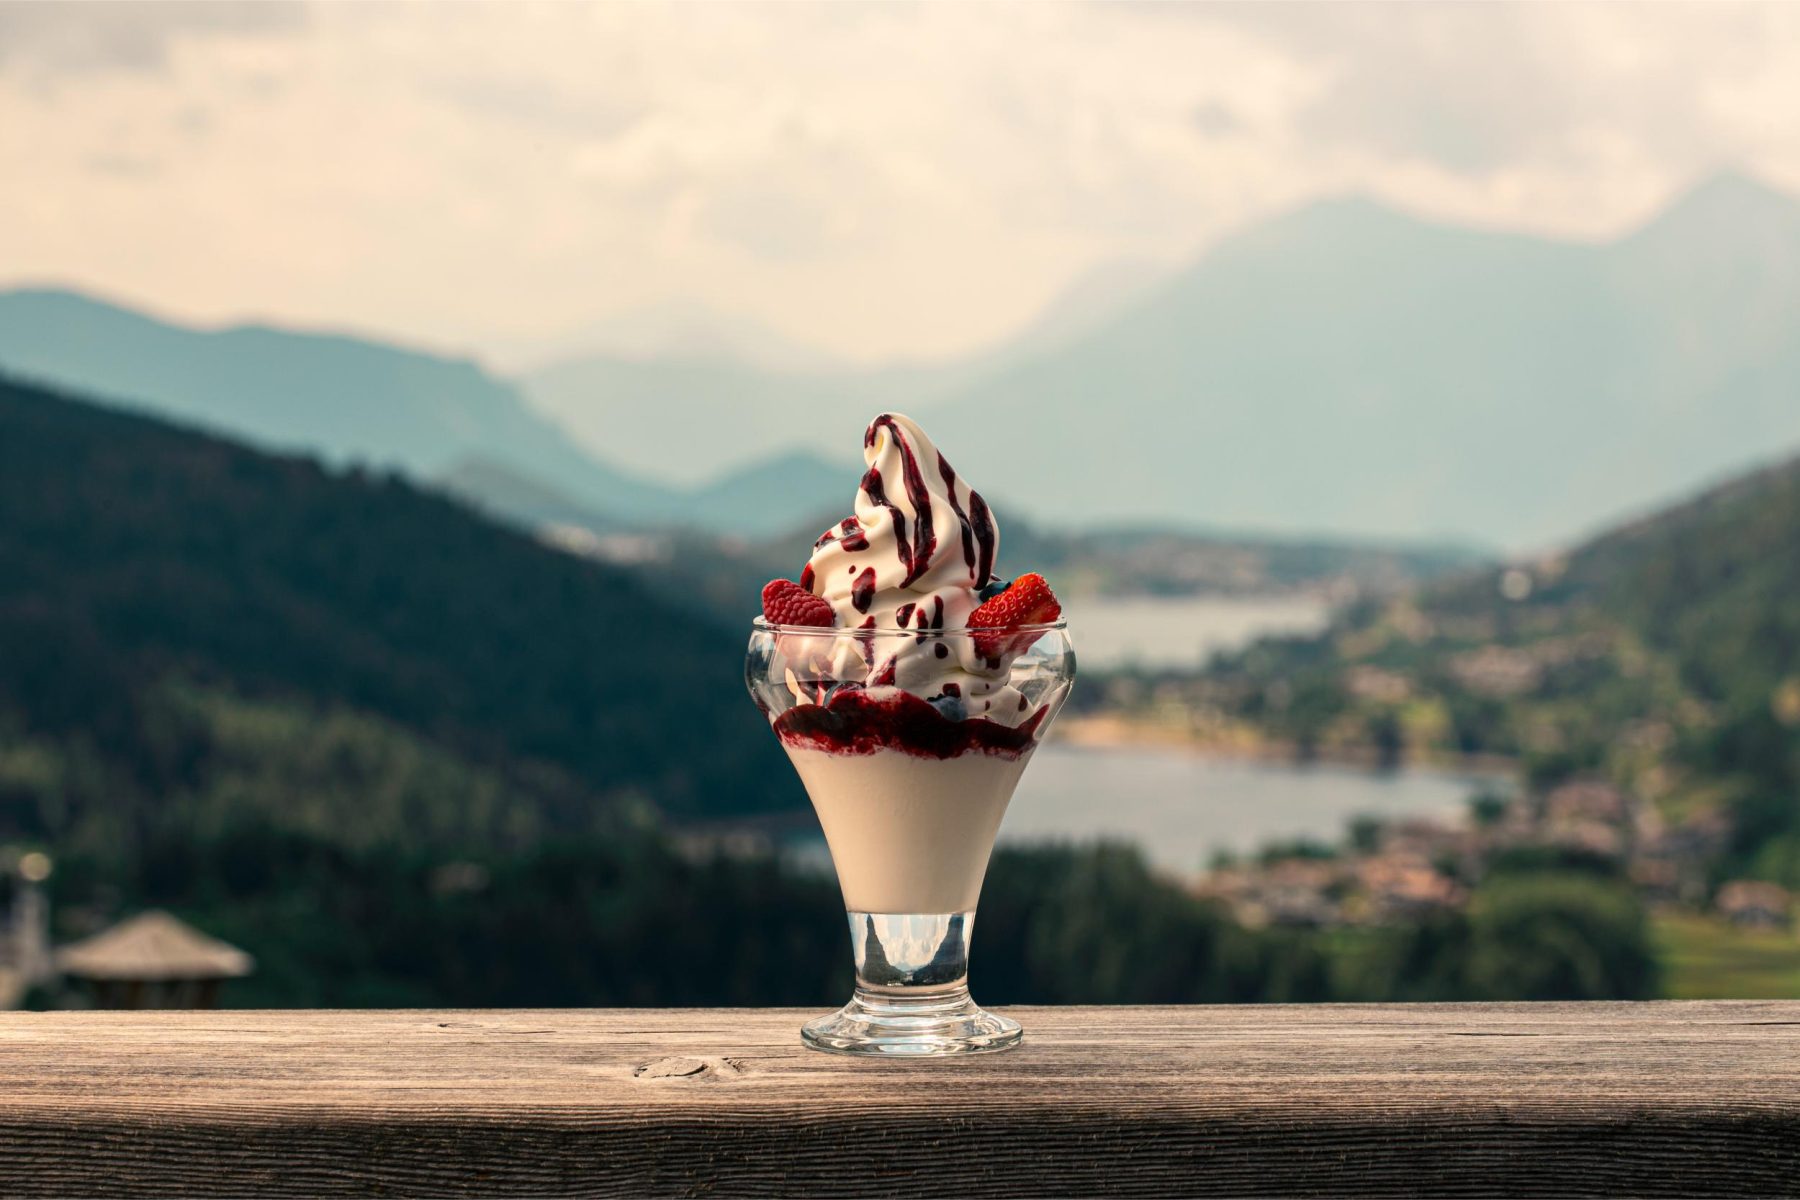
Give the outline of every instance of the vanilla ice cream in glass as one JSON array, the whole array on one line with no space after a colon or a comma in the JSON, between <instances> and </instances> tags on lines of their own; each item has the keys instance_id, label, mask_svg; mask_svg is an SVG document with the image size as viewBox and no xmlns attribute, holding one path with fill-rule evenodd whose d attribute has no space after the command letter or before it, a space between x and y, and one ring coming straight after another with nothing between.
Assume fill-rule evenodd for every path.
<instances>
[{"instance_id":1,"label":"vanilla ice cream in glass","mask_svg":"<svg viewBox=\"0 0 1800 1200\"><path fill-rule=\"evenodd\" d=\"M1072 686L1076 661L1056 597L1039 574L998 579L999 527L991 511L911 419L886 413L870 423L864 438L865 471L851 515L822 534L798 579L770 581L752 633L746 667L748 687L792 761L823 827L848 914L855 970L855 994L843 1009L802 1026L802 1039L813 1048L843 1053L916 1056L1002 1050L1020 1041L1020 1025L976 1006L969 992L969 949L983 876L1007 805L1025 768Z\"/></svg>"}]
</instances>

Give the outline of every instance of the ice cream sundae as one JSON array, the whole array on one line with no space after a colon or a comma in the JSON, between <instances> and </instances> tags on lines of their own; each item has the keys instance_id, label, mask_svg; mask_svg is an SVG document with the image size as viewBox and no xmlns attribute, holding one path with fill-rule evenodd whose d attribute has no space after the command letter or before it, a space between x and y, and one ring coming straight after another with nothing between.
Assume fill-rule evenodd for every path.
<instances>
[{"instance_id":1,"label":"ice cream sundae","mask_svg":"<svg viewBox=\"0 0 1800 1200\"><path fill-rule=\"evenodd\" d=\"M890 1003L937 988L961 961L995 834L1024 767L1073 680L1073 654L1059 621L1061 606L1040 574L998 579L999 526L988 506L910 418L886 413L870 423L863 442L866 466L851 514L822 533L797 580L772 580L765 588L748 667L749 684L803 781L821 821L858 942L859 1001L880 991ZM929 1044L891 1052L997 1048L1011 1039L989 1044ZM965 1015L1011 1025L974 1007L958 974ZM854 1003L834 1020L866 1017ZM878 951L881 980L867 960Z\"/></svg>"}]
</instances>

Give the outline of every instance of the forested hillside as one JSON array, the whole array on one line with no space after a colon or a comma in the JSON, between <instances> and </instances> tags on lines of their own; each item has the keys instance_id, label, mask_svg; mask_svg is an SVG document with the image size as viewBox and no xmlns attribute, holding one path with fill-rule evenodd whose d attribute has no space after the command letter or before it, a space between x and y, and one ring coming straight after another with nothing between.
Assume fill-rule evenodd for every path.
<instances>
[{"instance_id":1,"label":"forested hillside","mask_svg":"<svg viewBox=\"0 0 1800 1200\"><path fill-rule=\"evenodd\" d=\"M389 476L332 472L307 459L273 457L157 422L0 381L0 731L0 818L41 836L110 835L125 816L153 823L178 811L219 824L257 816L359 839L531 839L560 831L587 831L627 813L714 815L797 806L801 793L741 685L741 635L656 601L626 572L559 554Z\"/></svg>"}]
</instances>

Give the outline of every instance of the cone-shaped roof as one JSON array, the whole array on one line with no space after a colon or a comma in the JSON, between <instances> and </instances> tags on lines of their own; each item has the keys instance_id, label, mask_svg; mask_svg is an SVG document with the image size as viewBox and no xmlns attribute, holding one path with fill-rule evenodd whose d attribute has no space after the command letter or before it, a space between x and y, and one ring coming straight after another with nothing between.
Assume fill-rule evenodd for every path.
<instances>
[{"instance_id":1,"label":"cone-shaped roof","mask_svg":"<svg viewBox=\"0 0 1800 1200\"><path fill-rule=\"evenodd\" d=\"M167 912L153 910L141 913L95 935L62 948L57 955L58 966L64 974L95 980L154 981L242 977L254 970L254 959L242 950L201 933Z\"/></svg>"}]
</instances>

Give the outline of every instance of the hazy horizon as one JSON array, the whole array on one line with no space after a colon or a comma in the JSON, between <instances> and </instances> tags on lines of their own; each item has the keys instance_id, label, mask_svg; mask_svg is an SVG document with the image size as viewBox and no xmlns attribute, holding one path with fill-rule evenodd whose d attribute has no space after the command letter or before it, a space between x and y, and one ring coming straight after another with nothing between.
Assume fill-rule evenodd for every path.
<instances>
[{"instance_id":1,"label":"hazy horizon","mask_svg":"<svg viewBox=\"0 0 1800 1200\"><path fill-rule=\"evenodd\" d=\"M719 310L701 301L674 300L599 316L582 324L491 347L450 345L374 327L329 320L314 322L251 311L209 318L191 317L152 297L138 297L58 276L0 278L0 292L68 293L200 333L262 328L308 336L348 338L446 358L467 358L503 378L514 378L586 357L613 357L630 362L682 361L711 362L800 377L947 367L992 355L1032 339L1044 326L1061 325L1073 308L1078 314L1066 323L1085 333L1081 309L1110 316L1114 310L1090 297L1084 305L1084 279L1131 272L1137 279L1121 299L1125 306L1202 263L1215 248L1266 223L1335 202L1362 200L1425 225L1470 232L1512 232L1547 243L1598 246L1625 240L1648 228L1692 194L1719 180L1744 180L1800 204L1800 188L1790 190L1739 166L1725 165L1699 173L1672 191L1665 202L1622 229L1600 238L1487 229L1414 212L1361 190L1327 195L1269 212L1178 261L1152 265L1140 259L1096 264L1013 327L964 350L863 361L835 356L821 346L781 334L749 314Z\"/></svg>"},{"instance_id":2,"label":"hazy horizon","mask_svg":"<svg viewBox=\"0 0 1800 1200\"><path fill-rule=\"evenodd\" d=\"M924 419L988 495L1050 529L1130 525L1377 542L1460 542L1526 555L1552 551L1800 448L1791 324L1800 252L1800 198L1745 172L1719 171L1697 181L1639 225L1604 243L1501 233L1417 218L1380 199L1315 201L1237 234L1176 271L1106 271L1050 308L1021 336L955 361L882 371L855 368L748 326L715 325L700 357L627 352L490 376L369 329L274 327L162 325L83 293L1 290L0 363L87 392L192 417L262 443L408 467L421 479L443 479L469 461L495 466L611 521L696 520L712 495L731 497L747 530L777 532L846 503L860 427L876 412L894 408ZM677 306L613 328L614 339L670 337L695 312ZM1093 397L1111 395L1109 421L1089 420ZM403 374L367 373L379 361ZM1044 490L1046 471L1067 485Z\"/></svg>"}]
</instances>

